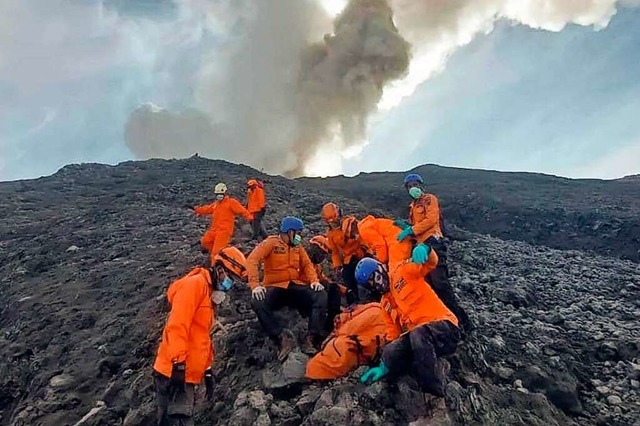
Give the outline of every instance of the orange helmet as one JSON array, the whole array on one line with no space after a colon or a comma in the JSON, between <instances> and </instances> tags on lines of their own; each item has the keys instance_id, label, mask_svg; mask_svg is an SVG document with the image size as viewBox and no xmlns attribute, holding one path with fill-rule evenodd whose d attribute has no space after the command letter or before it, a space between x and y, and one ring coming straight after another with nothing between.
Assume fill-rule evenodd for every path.
<instances>
[{"instance_id":1,"label":"orange helmet","mask_svg":"<svg viewBox=\"0 0 640 426\"><path fill-rule=\"evenodd\" d=\"M341 230L343 231L345 238L351 239L355 239L358 234L358 222L356 218L352 216L348 216L342 220L341 226Z\"/></svg>"},{"instance_id":2,"label":"orange helmet","mask_svg":"<svg viewBox=\"0 0 640 426\"><path fill-rule=\"evenodd\" d=\"M321 250L325 253L329 254L330 250L327 239L325 236L321 235L316 235L309 240L309 244L317 246Z\"/></svg>"},{"instance_id":3,"label":"orange helmet","mask_svg":"<svg viewBox=\"0 0 640 426\"><path fill-rule=\"evenodd\" d=\"M322 219L327 222L336 221L340 219L341 215L340 209L337 204L330 202L325 204L322 208Z\"/></svg>"},{"instance_id":4,"label":"orange helmet","mask_svg":"<svg viewBox=\"0 0 640 426\"><path fill-rule=\"evenodd\" d=\"M239 278L242 279L246 278L247 274L246 266L247 264L246 257L237 247L230 246L221 250L214 258L214 264L220 263L225 270Z\"/></svg>"},{"instance_id":5,"label":"orange helmet","mask_svg":"<svg viewBox=\"0 0 640 426\"><path fill-rule=\"evenodd\" d=\"M247 187L253 187L258 186L258 182L254 179L251 179L247 181Z\"/></svg>"}]
</instances>

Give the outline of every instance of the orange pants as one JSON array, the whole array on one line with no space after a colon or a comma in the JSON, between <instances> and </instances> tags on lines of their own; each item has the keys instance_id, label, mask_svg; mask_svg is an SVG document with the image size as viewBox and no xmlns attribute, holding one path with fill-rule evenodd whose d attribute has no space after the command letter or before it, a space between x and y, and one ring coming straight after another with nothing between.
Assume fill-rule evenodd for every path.
<instances>
[{"instance_id":1,"label":"orange pants","mask_svg":"<svg viewBox=\"0 0 640 426\"><path fill-rule=\"evenodd\" d=\"M200 241L202 247L210 253L212 259L216 255L224 248L228 246L231 240L234 231L220 231L208 230L202 237Z\"/></svg>"}]
</instances>

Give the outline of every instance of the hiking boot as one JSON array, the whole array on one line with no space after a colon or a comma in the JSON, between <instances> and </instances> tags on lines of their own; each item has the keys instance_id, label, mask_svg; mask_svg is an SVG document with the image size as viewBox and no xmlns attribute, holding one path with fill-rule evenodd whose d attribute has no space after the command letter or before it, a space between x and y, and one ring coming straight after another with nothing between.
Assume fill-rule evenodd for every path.
<instances>
[{"instance_id":1,"label":"hiking boot","mask_svg":"<svg viewBox=\"0 0 640 426\"><path fill-rule=\"evenodd\" d=\"M314 342L313 336L309 335L305 338L305 339L301 346L301 350L303 353L311 356L316 354L318 351Z\"/></svg>"},{"instance_id":2,"label":"hiking boot","mask_svg":"<svg viewBox=\"0 0 640 426\"><path fill-rule=\"evenodd\" d=\"M288 356L290 352L296 348L297 344L294 335L288 330L284 330L280 337L280 347L278 353L278 361L283 362Z\"/></svg>"}]
</instances>

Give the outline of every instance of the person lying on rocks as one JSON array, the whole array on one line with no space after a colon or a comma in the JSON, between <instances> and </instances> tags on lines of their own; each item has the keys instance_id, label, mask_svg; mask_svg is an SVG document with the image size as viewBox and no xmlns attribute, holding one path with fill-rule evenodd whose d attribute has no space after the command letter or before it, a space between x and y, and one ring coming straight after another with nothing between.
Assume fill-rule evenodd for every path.
<instances>
[{"instance_id":1,"label":"person lying on rocks","mask_svg":"<svg viewBox=\"0 0 640 426\"><path fill-rule=\"evenodd\" d=\"M427 251L426 260L422 264L411 261L406 261L388 270L384 265L374 259L366 258L360 261L356 268L356 277L359 284L368 288L372 288L383 295L381 302L383 312L403 330L403 334L382 348L381 360L377 366L369 368L360 378L363 383L369 384L379 380L389 373L396 376L404 374L410 374L415 377L422 391L439 397L443 397L448 363L438 358L453 354L461 337L458 327L458 319L438 297L432 288L425 283L424 276L438 264L438 255L426 245L418 245L414 251L419 249Z\"/></svg>"},{"instance_id":2,"label":"person lying on rocks","mask_svg":"<svg viewBox=\"0 0 640 426\"><path fill-rule=\"evenodd\" d=\"M193 425L194 398L195 386L200 384L204 379L207 400L211 400L213 396L213 381L212 364L214 351L210 333L214 320L214 305L221 302L225 292L231 289L235 280L246 279L246 258L236 247L226 247L214 256L212 266L208 268L195 268L185 276L175 281L168 287L167 296L171 309L164 330L153 368L153 374L158 410L158 425L166 426L181 425Z\"/></svg>"},{"instance_id":3,"label":"person lying on rocks","mask_svg":"<svg viewBox=\"0 0 640 426\"><path fill-rule=\"evenodd\" d=\"M319 281L325 288L328 295L327 318L325 328L328 334L333 330L334 320L341 310L341 296L346 295L346 287L338 284L327 275L323 268L324 263L330 253L326 237L322 235L318 235L311 238L309 241L307 252L316 272Z\"/></svg>"},{"instance_id":4,"label":"person lying on rocks","mask_svg":"<svg viewBox=\"0 0 640 426\"><path fill-rule=\"evenodd\" d=\"M308 333L302 346L303 353L314 354L321 343L327 314L327 293L320 281L305 249L301 244L301 234L304 225L301 219L294 217L285 217L281 222L279 235L269 236L254 249L247 258L248 281L252 292L251 307L256 313L262 327L269 337L279 348L278 359L282 362L296 346L295 336L288 330L283 330L273 312L285 306L299 310L303 315L308 315ZM263 278L260 282L259 269L261 264L263 269Z\"/></svg>"},{"instance_id":5,"label":"person lying on rocks","mask_svg":"<svg viewBox=\"0 0 640 426\"><path fill-rule=\"evenodd\" d=\"M378 360L383 346L399 336L400 332L399 326L383 312L380 303L375 302L361 305L354 305L336 318L333 332L325 341L320 352L307 362L305 377L314 380L325 380L339 378L349 373L361 365L371 364L374 360Z\"/></svg>"},{"instance_id":6,"label":"person lying on rocks","mask_svg":"<svg viewBox=\"0 0 640 426\"><path fill-rule=\"evenodd\" d=\"M355 217L351 216L343 216L339 206L331 202L324 205L321 212L322 219L327 223L328 227L326 235L329 247L331 251L332 266L336 276L342 276L343 281L347 289L347 293L346 297L348 306L360 301L358 286L355 280L354 270L358 262L367 254L358 238L351 238L344 233L344 228L350 228L356 221Z\"/></svg>"},{"instance_id":7,"label":"person lying on rocks","mask_svg":"<svg viewBox=\"0 0 640 426\"><path fill-rule=\"evenodd\" d=\"M213 203L206 205L193 207L195 214L199 216L207 215L211 215L211 223L209 228L200 240L202 248L209 252L212 261L216 254L223 248L228 246L232 238L234 232L236 215L241 215L248 221L253 221L253 215L236 199L227 195L227 186L223 183L217 183L214 189L215 199Z\"/></svg>"},{"instance_id":8,"label":"person lying on rocks","mask_svg":"<svg viewBox=\"0 0 640 426\"><path fill-rule=\"evenodd\" d=\"M472 328L472 324L466 312L459 304L449 279L449 273L447 265L447 245L442 230L443 223L438 198L434 195L425 191L423 178L418 174L408 174L404 179L404 185L409 195L413 200L409 207L409 223L402 221L395 222L404 229L397 237L398 241L403 241L407 239L417 244L426 243L438 254L439 262L437 267L430 272L427 281L439 297L454 314L460 319L463 331L470 332Z\"/></svg>"}]
</instances>

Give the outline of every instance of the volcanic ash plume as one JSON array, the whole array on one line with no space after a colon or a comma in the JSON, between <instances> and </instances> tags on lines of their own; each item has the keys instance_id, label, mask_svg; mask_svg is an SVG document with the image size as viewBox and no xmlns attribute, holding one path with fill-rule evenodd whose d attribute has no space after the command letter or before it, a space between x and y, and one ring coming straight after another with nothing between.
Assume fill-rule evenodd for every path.
<instances>
[{"instance_id":1,"label":"volcanic ash plume","mask_svg":"<svg viewBox=\"0 0 640 426\"><path fill-rule=\"evenodd\" d=\"M295 168L288 170L289 174L298 175L304 173L304 168L310 158L323 144L338 141L332 148L341 150L352 145L362 143L365 136L368 116L374 111L382 96L384 85L403 76L408 68L410 57L409 45L400 35L392 20L392 11L386 0L352 0L334 22L334 35L325 35L324 41L310 46L303 52L296 99L297 134L294 149L297 159Z\"/></svg>"}]
</instances>

